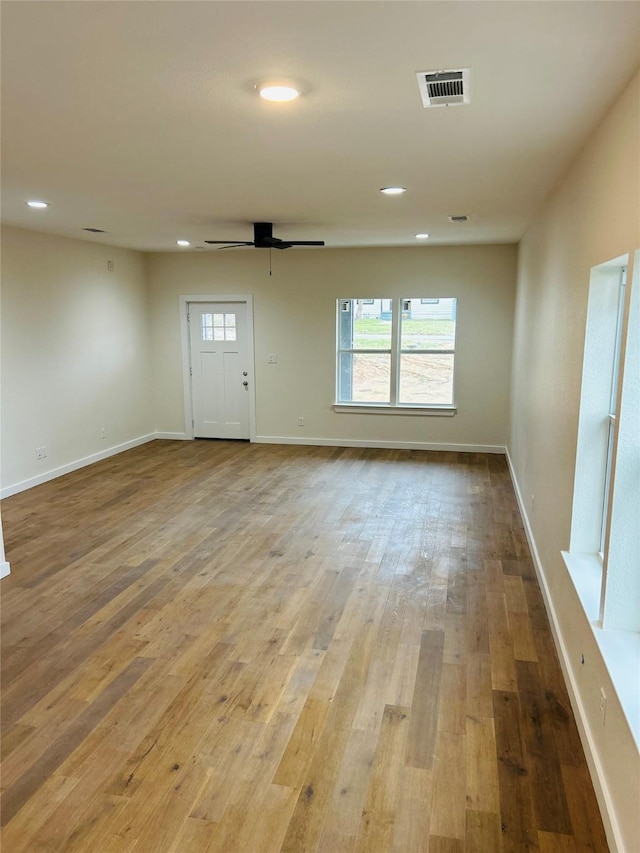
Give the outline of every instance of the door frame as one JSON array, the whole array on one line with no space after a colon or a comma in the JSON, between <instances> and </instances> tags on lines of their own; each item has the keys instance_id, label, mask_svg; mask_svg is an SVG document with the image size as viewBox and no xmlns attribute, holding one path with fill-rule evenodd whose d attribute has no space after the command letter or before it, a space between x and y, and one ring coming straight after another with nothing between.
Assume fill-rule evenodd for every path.
<instances>
[{"instance_id":1,"label":"door frame","mask_svg":"<svg viewBox=\"0 0 640 853\"><path fill-rule=\"evenodd\" d=\"M179 296L182 361L182 377L184 400L184 415L185 439L194 440L193 411L193 399L191 377L191 359L189 327L187 317L189 305L193 303L243 303L246 307L247 333L247 351L249 379L249 442L256 442L255 395L255 362L254 339L253 296L249 294L196 294Z\"/></svg>"}]
</instances>

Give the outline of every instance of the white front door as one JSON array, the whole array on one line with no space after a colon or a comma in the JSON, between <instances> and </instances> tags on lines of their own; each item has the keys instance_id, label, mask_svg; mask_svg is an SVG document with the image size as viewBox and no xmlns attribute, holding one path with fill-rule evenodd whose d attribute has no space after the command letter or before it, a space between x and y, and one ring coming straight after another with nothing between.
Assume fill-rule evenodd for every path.
<instances>
[{"instance_id":1,"label":"white front door","mask_svg":"<svg viewBox=\"0 0 640 853\"><path fill-rule=\"evenodd\" d=\"M188 304L194 437L233 439L249 439L249 382L247 308L246 303L193 303Z\"/></svg>"}]
</instances>

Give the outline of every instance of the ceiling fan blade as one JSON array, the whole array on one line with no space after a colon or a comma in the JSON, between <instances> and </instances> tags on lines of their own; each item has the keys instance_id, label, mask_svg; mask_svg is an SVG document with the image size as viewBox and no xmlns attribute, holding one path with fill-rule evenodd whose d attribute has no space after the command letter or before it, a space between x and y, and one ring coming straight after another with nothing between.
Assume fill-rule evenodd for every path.
<instances>
[{"instance_id":1,"label":"ceiling fan blade","mask_svg":"<svg viewBox=\"0 0 640 853\"><path fill-rule=\"evenodd\" d=\"M222 240L204 240L205 243L210 244L219 244L239 246L252 246L255 244L250 241L244 241Z\"/></svg>"},{"instance_id":2,"label":"ceiling fan blade","mask_svg":"<svg viewBox=\"0 0 640 853\"><path fill-rule=\"evenodd\" d=\"M232 244L228 244L222 245L218 247L217 251L224 250L230 248L244 247L249 246L253 247L255 245L252 243L247 243L243 242L243 243Z\"/></svg>"},{"instance_id":3,"label":"ceiling fan blade","mask_svg":"<svg viewBox=\"0 0 640 853\"><path fill-rule=\"evenodd\" d=\"M281 249L289 248L289 243L278 238L270 236L264 236L259 240L255 240L254 245L258 248Z\"/></svg>"},{"instance_id":4,"label":"ceiling fan blade","mask_svg":"<svg viewBox=\"0 0 640 853\"><path fill-rule=\"evenodd\" d=\"M288 246L324 246L326 242L322 241L286 241Z\"/></svg>"}]
</instances>

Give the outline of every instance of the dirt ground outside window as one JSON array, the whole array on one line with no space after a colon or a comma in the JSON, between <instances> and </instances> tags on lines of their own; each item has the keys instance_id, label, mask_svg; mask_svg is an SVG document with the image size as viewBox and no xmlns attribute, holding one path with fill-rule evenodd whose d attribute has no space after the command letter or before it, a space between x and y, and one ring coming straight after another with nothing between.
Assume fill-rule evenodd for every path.
<instances>
[{"instance_id":1,"label":"dirt ground outside window","mask_svg":"<svg viewBox=\"0 0 640 853\"><path fill-rule=\"evenodd\" d=\"M453 355L402 354L399 395L399 403L424 405L453 404ZM367 354L366 358L354 354L353 379L353 402L389 403L390 362L388 354Z\"/></svg>"}]
</instances>

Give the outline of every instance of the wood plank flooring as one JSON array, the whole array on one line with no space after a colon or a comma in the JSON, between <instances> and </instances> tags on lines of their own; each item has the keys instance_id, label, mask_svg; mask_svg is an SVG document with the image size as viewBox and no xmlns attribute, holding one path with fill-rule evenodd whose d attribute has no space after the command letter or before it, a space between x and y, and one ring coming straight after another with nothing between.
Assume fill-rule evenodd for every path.
<instances>
[{"instance_id":1,"label":"wood plank flooring","mask_svg":"<svg viewBox=\"0 0 640 853\"><path fill-rule=\"evenodd\" d=\"M11 576L2 582L2 842L7 853L215 853L305 852L494 853L517 851L607 851L606 840L504 459L493 455L280 446L211 441L181 442L156 441L5 500L1 508Z\"/></svg>"}]
</instances>

